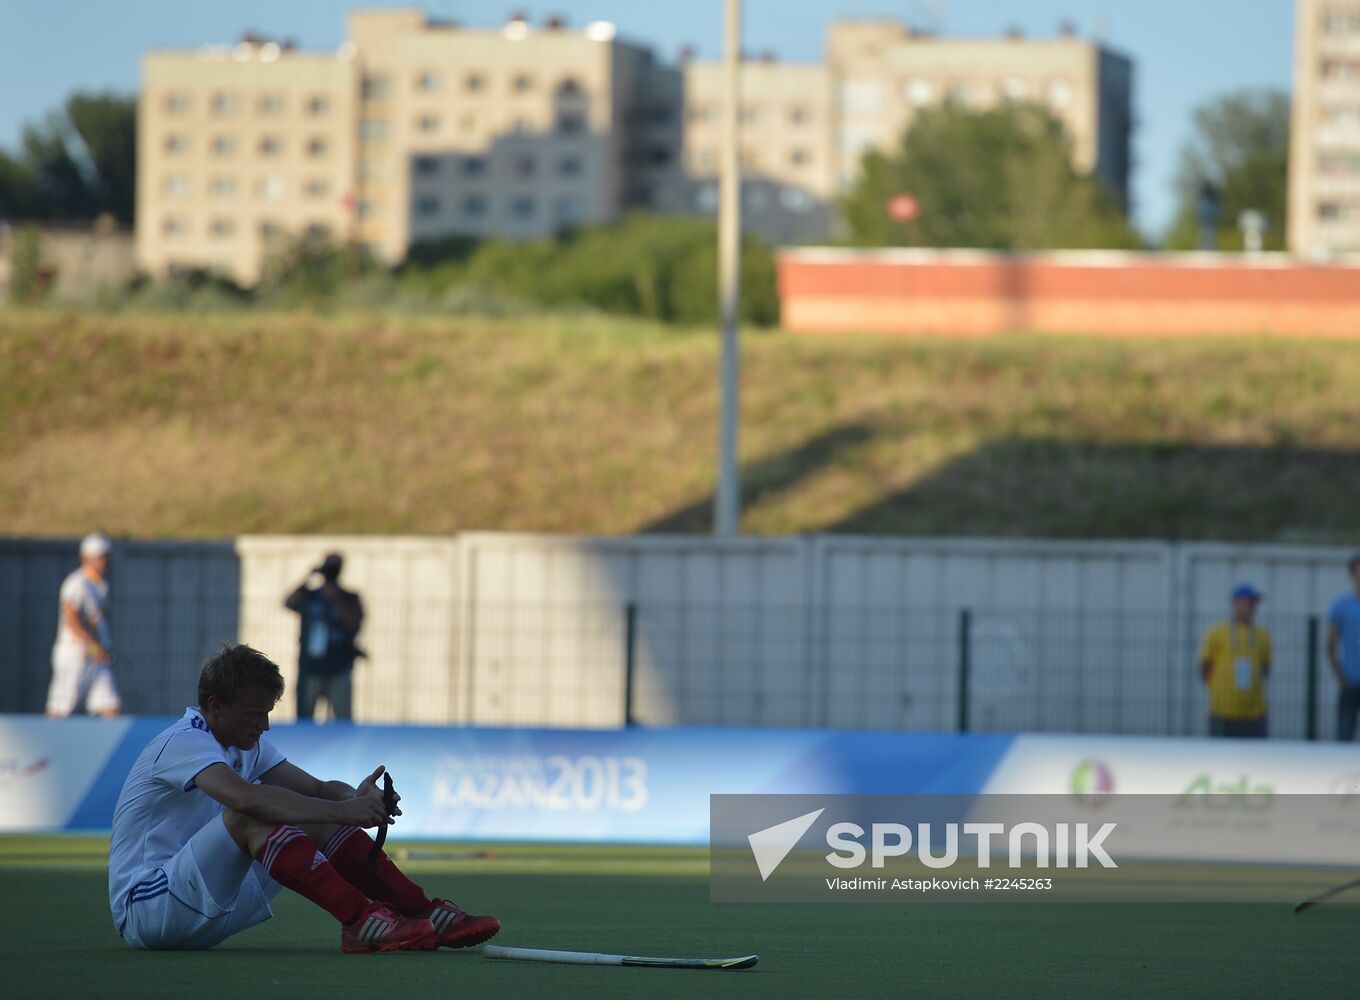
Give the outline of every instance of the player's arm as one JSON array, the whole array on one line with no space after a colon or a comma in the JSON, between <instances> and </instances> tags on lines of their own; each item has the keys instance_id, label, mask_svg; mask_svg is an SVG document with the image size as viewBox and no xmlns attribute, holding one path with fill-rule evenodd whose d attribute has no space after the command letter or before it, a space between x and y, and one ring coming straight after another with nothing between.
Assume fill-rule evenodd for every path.
<instances>
[{"instance_id":1,"label":"player's arm","mask_svg":"<svg viewBox=\"0 0 1360 1000\"><path fill-rule=\"evenodd\" d=\"M1343 689L1347 686L1341 667L1339 656L1340 639L1341 635L1337 621L1333 620L1329 622L1326 646L1326 654L1335 677Z\"/></svg>"},{"instance_id":2,"label":"player's arm","mask_svg":"<svg viewBox=\"0 0 1360 1000\"><path fill-rule=\"evenodd\" d=\"M340 802L298 793L288 788L272 784L253 784L244 780L224 763L214 763L205 768L195 776L194 783L199 789L229 809L263 822L300 824L315 823L336 823L366 827L374 827L385 824L387 815L380 795L356 795Z\"/></svg>"},{"instance_id":3,"label":"player's arm","mask_svg":"<svg viewBox=\"0 0 1360 1000\"><path fill-rule=\"evenodd\" d=\"M381 765L356 788L342 781L323 781L284 759L259 778L262 783L290 790L304 796L338 802L366 795L381 798L381 792L376 785L385 768ZM394 815L401 815L401 810L397 809Z\"/></svg>"},{"instance_id":4,"label":"player's arm","mask_svg":"<svg viewBox=\"0 0 1360 1000\"><path fill-rule=\"evenodd\" d=\"M1206 684L1210 682L1213 669L1213 659L1215 652L1216 631L1212 630L1204 635L1199 654L1199 668L1202 682Z\"/></svg>"},{"instance_id":5,"label":"player's arm","mask_svg":"<svg viewBox=\"0 0 1360 1000\"><path fill-rule=\"evenodd\" d=\"M73 601L64 601L62 605L62 614L65 625L88 647L98 649L101 655L107 656L108 652L102 645L97 638L86 626L80 615L78 607Z\"/></svg>"}]
</instances>

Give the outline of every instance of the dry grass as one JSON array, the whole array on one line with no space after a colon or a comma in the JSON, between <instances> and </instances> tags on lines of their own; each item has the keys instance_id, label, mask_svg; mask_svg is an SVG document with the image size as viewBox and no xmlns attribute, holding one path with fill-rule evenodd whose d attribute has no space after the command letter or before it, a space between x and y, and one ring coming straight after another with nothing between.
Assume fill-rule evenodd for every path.
<instances>
[{"instance_id":1,"label":"dry grass","mask_svg":"<svg viewBox=\"0 0 1360 1000\"><path fill-rule=\"evenodd\" d=\"M716 460L716 336L625 321L554 317L504 320L338 319L288 314L199 316L0 312L0 521L6 534L72 534L94 527L139 536L223 536L246 532L444 533L472 529L605 533L705 528ZM743 449L748 531L766 533L832 530L1017 535L1353 540L1360 531L1360 354L1342 342L1240 339L1183 342L1021 337L961 341L753 334L744 341Z\"/></svg>"}]
</instances>

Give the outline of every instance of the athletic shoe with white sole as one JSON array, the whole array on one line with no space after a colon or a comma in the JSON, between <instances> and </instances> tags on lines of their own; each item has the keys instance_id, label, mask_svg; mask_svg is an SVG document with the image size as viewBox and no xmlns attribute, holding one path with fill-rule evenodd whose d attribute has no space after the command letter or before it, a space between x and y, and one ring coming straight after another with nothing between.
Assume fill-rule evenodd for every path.
<instances>
[{"instance_id":1,"label":"athletic shoe with white sole","mask_svg":"<svg viewBox=\"0 0 1360 1000\"><path fill-rule=\"evenodd\" d=\"M398 950L426 950L436 947L439 938L431 922L423 917L405 917L386 903L374 902L369 905L355 922L341 927L341 951L347 953L386 952Z\"/></svg>"},{"instance_id":2,"label":"athletic shoe with white sole","mask_svg":"<svg viewBox=\"0 0 1360 1000\"><path fill-rule=\"evenodd\" d=\"M493 937L501 928L500 920L493 916L480 916L468 914L450 901L435 898L430 909L420 914L434 926L437 936L436 943L430 947L462 948L477 945Z\"/></svg>"}]
</instances>

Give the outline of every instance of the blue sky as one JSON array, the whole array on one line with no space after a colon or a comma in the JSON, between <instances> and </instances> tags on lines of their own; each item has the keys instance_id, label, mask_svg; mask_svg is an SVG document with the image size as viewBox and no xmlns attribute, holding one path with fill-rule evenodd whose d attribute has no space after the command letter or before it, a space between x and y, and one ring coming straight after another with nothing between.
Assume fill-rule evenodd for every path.
<instances>
[{"instance_id":1,"label":"blue sky","mask_svg":"<svg viewBox=\"0 0 1360 1000\"><path fill-rule=\"evenodd\" d=\"M1135 59L1135 207L1137 223L1154 235L1167 225L1173 210L1172 180L1181 143L1188 137L1192 108L1213 96L1242 87L1290 87L1293 29L1291 0L907 0L891 3L856 0L744 0L745 48L774 51L781 59L804 61L820 59L826 23L837 17L891 16L930 26L945 35L996 36L1012 25L1031 35L1052 35L1064 18L1073 22L1084 37L1096 36ZM24 121L36 119L77 89L136 90L141 52L152 47L178 48L233 41L246 29L296 39L304 48L333 48L343 40L345 11L354 6L407 6L411 3L352 0L235 0L230 4L196 0L0 0L0 147L14 148ZM550 13L563 13L574 26L592 20L612 20L628 38L650 44L662 58L672 59L682 44L696 45L701 58L717 58L721 48L722 0L663 3L652 0L557 0L547 3L494 0L431 0L423 6L434 15L476 25L500 23L511 10L522 10L537 22Z\"/></svg>"}]
</instances>

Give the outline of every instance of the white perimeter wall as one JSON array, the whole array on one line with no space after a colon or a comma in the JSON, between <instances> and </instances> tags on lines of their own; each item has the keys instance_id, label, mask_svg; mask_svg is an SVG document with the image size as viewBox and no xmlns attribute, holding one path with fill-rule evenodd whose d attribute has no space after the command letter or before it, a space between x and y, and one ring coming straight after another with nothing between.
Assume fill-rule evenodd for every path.
<instances>
[{"instance_id":1,"label":"white perimeter wall","mask_svg":"<svg viewBox=\"0 0 1360 1000\"><path fill-rule=\"evenodd\" d=\"M1192 664L1201 630L1224 613L1230 586L1247 578L1267 592L1262 618L1276 633L1276 672L1271 682L1273 735L1303 736L1308 621L1347 588L1346 549L1239 545L890 538L836 536L717 539L650 536L601 538L473 533L456 537L250 536L227 542L119 542L115 548L114 591L119 680L131 710L175 713L191 699L198 664L220 638L250 642L279 660L291 688L296 668L297 618L282 607L283 597L328 550L346 555L344 583L362 594L368 614L360 644L372 654L356 670L356 715L364 721L610 727L624 722L628 605L633 605L634 716L640 723L947 730L958 726L962 611L969 609L969 727L978 730L1193 734L1203 731L1206 704ZM61 576L76 565L76 540L0 540L0 711L40 709ZM1316 698L1324 736L1330 735L1331 682L1324 669ZM279 719L292 717L291 694L280 707Z\"/></svg>"}]
</instances>

